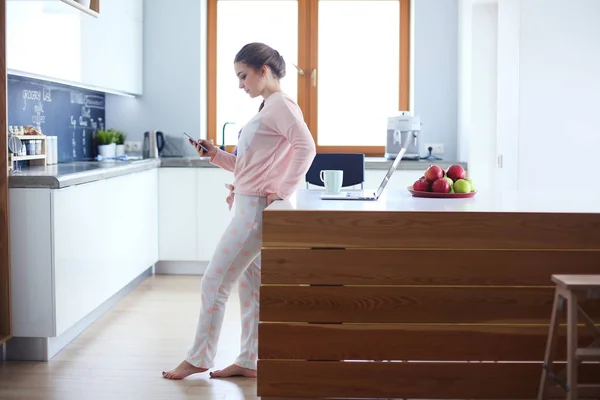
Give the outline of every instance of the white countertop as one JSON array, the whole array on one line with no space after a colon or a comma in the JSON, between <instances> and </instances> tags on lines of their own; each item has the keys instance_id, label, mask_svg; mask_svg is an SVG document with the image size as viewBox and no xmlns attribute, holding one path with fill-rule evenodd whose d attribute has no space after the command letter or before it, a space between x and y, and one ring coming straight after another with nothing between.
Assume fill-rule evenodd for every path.
<instances>
[{"instance_id":1,"label":"white countertop","mask_svg":"<svg viewBox=\"0 0 600 400\"><path fill-rule=\"evenodd\" d=\"M376 201L338 200L320 200L321 189L299 189L289 200L273 202L266 210L296 210L333 211L337 210L352 211L446 212L522 212L529 213L533 212L546 213L600 213L600 192L561 192L557 191L542 193L502 191L490 192L478 192L473 198L455 199L421 198L412 197L406 189L391 188L385 190L381 197Z\"/></svg>"}]
</instances>

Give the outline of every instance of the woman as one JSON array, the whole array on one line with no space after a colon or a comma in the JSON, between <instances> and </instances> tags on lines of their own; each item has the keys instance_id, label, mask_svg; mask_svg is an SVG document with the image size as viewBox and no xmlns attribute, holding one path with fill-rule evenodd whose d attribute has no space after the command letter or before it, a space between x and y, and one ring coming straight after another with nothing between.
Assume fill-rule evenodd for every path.
<instances>
[{"instance_id":1,"label":"woman","mask_svg":"<svg viewBox=\"0 0 600 400\"><path fill-rule=\"evenodd\" d=\"M279 80L285 76L285 62L276 50L262 43L251 43L244 46L235 57L234 66L239 85L250 97L263 96L263 101L258 112L244 127L239 138L235 155L218 149L208 140L192 141L201 157L210 157L210 162L224 169L234 173L234 182L228 203L235 202L235 214L220 241L202 279L201 290L202 305L194 340L185 360L174 369L162 374L167 379L181 379L193 374L204 372L213 367L227 300L233 285L237 281L242 311L242 329L241 352L233 364L222 370L211 373L211 377L247 376L256 378L260 274L260 255L262 243L262 211L274 201L288 198L300 183L308 170L316 153L314 140L304 121L302 112L296 103L281 91Z\"/></svg>"}]
</instances>

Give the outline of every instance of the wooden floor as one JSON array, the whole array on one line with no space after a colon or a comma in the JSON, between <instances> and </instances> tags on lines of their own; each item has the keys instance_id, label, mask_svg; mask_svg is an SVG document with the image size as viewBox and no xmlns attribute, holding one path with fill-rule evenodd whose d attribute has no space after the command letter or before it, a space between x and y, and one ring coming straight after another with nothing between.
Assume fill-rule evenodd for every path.
<instances>
[{"instance_id":1,"label":"wooden floor","mask_svg":"<svg viewBox=\"0 0 600 400\"><path fill-rule=\"evenodd\" d=\"M66 347L49 362L0 362L0 399L115 400L194 399L219 400L256 399L256 380L249 378L234 378L226 380L209 379L207 373L176 381L163 379L160 372L177 365L184 357L193 335L200 304L200 277L184 276L159 276L150 277L124 299ZM240 324L238 295L236 290L229 299L215 368L225 367L233 362L239 351Z\"/></svg>"}]
</instances>

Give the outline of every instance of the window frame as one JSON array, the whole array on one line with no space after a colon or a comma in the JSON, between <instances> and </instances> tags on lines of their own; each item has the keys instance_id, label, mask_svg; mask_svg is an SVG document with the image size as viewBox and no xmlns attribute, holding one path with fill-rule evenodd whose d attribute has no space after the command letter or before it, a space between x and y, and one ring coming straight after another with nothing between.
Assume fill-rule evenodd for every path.
<instances>
[{"instance_id":1,"label":"window frame","mask_svg":"<svg viewBox=\"0 0 600 400\"><path fill-rule=\"evenodd\" d=\"M303 112L305 120L312 134L316 144L318 153L344 152L359 152L369 156L382 157L385 152L385 145L379 146L318 146L318 73L316 86L312 86L311 72L318 69L318 0L298 0L298 66L305 72L304 76L299 76L298 83L298 104ZM217 111L217 16L218 0L207 0L207 131L207 139L217 143L217 129L216 125ZM399 4L399 82L399 110L410 110L410 52L411 32L410 23L411 0L397 0ZM235 146L229 145L225 149L230 152Z\"/></svg>"}]
</instances>

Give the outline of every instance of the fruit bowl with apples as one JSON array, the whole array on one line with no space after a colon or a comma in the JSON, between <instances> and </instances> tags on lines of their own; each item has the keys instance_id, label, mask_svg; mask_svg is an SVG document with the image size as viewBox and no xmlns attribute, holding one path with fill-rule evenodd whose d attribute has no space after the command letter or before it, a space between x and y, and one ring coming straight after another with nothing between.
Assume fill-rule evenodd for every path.
<instances>
[{"instance_id":1,"label":"fruit bowl with apples","mask_svg":"<svg viewBox=\"0 0 600 400\"><path fill-rule=\"evenodd\" d=\"M438 165L433 165L429 166L422 177L415 181L413 185L407 188L413 197L441 198L466 198L473 197L476 193L475 185L473 181L466 176L466 172L463 167L457 164L452 164L446 171Z\"/></svg>"}]
</instances>

